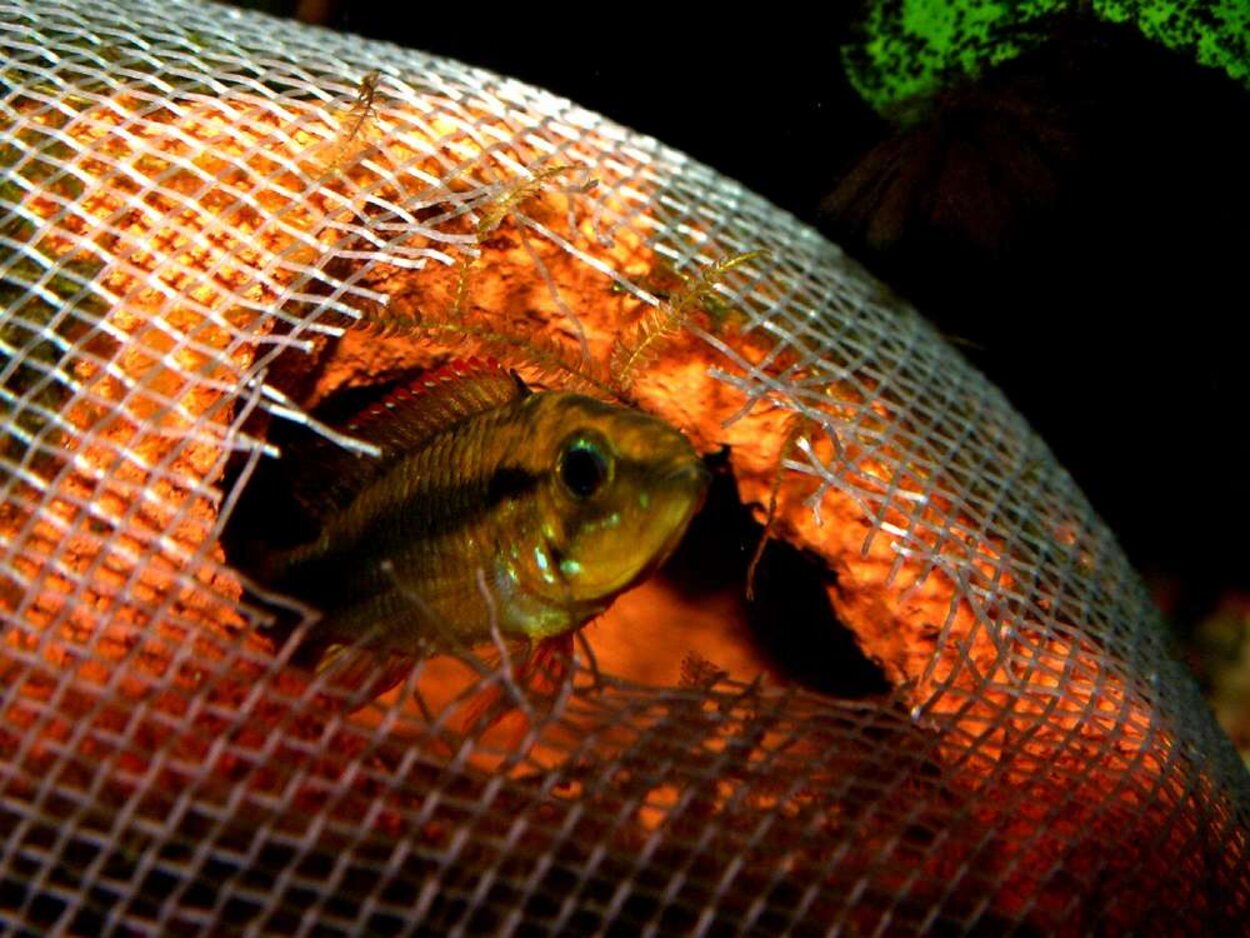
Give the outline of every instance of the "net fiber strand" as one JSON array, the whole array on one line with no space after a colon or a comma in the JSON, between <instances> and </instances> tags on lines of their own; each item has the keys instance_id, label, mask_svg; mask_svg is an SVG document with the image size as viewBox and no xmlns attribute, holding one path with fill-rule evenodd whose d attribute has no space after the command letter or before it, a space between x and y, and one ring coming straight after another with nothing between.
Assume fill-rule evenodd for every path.
<instances>
[{"instance_id":1,"label":"net fiber strand","mask_svg":"<svg viewBox=\"0 0 1250 938\"><path fill-rule=\"evenodd\" d=\"M1250 916L1250 781L1183 669L1170 658L1158 616L1111 534L1020 416L918 316L820 236L709 169L570 103L508 79L397 48L206 4L2 2L0 10L0 712L0 931L29 934L684 933L1236 933ZM736 493L759 521L775 502L770 535L823 565L829 605L893 688L884 696L842 700L755 676L757 658L715 629L710 653L669 632L630 674L607 626L586 630L605 672L595 681L584 666L519 693L503 667L473 671L445 655L420 661L399 691L356 707L332 681L291 665L301 632L284 643L267 630L275 614L229 564L221 537L251 472L279 457L281 428L298 422L352 447L311 412L335 395L467 354L494 356L531 382L620 397L679 426L703 453L728 452ZM612 383L611 356L650 322L674 322L651 338L624 388ZM469 718L483 685L511 703L490 727Z\"/></svg>"}]
</instances>

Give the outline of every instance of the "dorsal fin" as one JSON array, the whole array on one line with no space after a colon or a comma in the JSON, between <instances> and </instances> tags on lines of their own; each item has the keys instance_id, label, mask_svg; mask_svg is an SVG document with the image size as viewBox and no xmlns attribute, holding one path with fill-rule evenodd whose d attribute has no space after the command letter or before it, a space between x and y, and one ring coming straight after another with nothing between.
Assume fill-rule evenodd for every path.
<instances>
[{"instance_id":1,"label":"dorsal fin","mask_svg":"<svg viewBox=\"0 0 1250 938\"><path fill-rule=\"evenodd\" d=\"M413 452L434 436L476 415L502 406L530 393L514 372L507 371L496 361L472 359L452 361L423 375L411 384L399 387L354 418L345 428L347 433L382 447L384 462L390 455Z\"/></svg>"},{"instance_id":2,"label":"dorsal fin","mask_svg":"<svg viewBox=\"0 0 1250 938\"><path fill-rule=\"evenodd\" d=\"M382 456L373 458L347 450L319 436L310 445L293 447L287 452L292 464L291 491L303 508L315 518L324 518L335 510L347 507L362 488L398 459L418 450L434 436L474 416L512 402L530 393L518 376L504 369L498 362L473 359L455 361L426 373L410 384L394 389L383 399L362 411L343 428L344 432L381 447Z\"/></svg>"}]
</instances>

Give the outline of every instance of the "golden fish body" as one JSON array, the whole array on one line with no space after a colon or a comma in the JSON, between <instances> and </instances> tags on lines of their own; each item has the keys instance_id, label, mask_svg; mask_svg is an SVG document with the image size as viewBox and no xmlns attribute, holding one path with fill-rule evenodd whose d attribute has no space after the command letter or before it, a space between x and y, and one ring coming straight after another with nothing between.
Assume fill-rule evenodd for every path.
<instances>
[{"instance_id":1,"label":"golden fish body","mask_svg":"<svg viewBox=\"0 0 1250 938\"><path fill-rule=\"evenodd\" d=\"M434 389L389 402L348 430L380 444L384 456L374 464L359 456L338 460L326 500L331 504L315 540L268 558L261 578L269 586L302 599L324 613L314 632L320 644L357 643L414 655L430 647L475 643L488 638L493 624L505 636L541 639L570 631L606 609L614 597L652 572L673 550L704 497L707 471L681 433L649 415L567 392L524 393L513 378L497 370L446 381ZM366 476L363 485L350 482L353 471Z\"/></svg>"}]
</instances>

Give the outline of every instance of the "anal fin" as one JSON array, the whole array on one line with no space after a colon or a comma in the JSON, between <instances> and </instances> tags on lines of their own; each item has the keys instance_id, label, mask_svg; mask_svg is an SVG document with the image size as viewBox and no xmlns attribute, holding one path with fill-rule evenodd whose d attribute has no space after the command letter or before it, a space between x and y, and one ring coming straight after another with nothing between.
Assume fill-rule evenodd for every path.
<instances>
[{"instance_id":1,"label":"anal fin","mask_svg":"<svg viewBox=\"0 0 1250 938\"><path fill-rule=\"evenodd\" d=\"M324 649L315 669L317 675L326 679L327 688L333 694L349 701L353 710L365 705L400 684L412 672L417 660L414 656L390 650L377 649L358 644L334 643Z\"/></svg>"}]
</instances>

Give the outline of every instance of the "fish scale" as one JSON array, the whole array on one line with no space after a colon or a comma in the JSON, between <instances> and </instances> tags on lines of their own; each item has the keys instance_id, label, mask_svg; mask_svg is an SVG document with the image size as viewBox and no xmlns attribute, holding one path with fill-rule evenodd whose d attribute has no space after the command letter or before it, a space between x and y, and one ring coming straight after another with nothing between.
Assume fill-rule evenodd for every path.
<instances>
[{"instance_id":1,"label":"fish scale","mask_svg":"<svg viewBox=\"0 0 1250 938\"><path fill-rule=\"evenodd\" d=\"M442 606L449 600L472 608L466 620L481 621L489 615L475 578L466 578L463 567L474 560L478 546L492 542L491 528L507 520L472 511L484 499L489 476L492 442L503 432L499 424L513 417L507 412L470 422L436 439L430 446L402 460L383 480L367 489L350 512L337 513L323 539L310 550L296 551L283 565L288 572L278 582L299 592L314 592L327 571L344 564L358 572L361 601L334 621L334 628L353 634L392 630L429 638L429 630L444 626L419 615L422 601ZM333 606L335 598L325 595L323 602Z\"/></svg>"},{"instance_id":2,"label":"fish scale","mask_svg":"<svg viewBox=\"0 0 1250 938\"><path fill-rule=\"evenodd\" d=\"M431 650L488 641L493 625L509 638L542 639L574 630L604 610L615 597L650 574L671 552L703 499L708 475L695 451L677 429L636 410L561 391L531 392L497 365L477 363L428 376L367 409L344 429L380 447L380 459L364 458L318 440L304 451L294 448L284 460L291 494L316 523L318 535L303 544L267 552L254 545L241 565L267 588L298 598L323 614L308 637L315 654L335 662L349 654L353 674L368 674L370 655L419 657Z\"/></svg>"}]
</instances>

